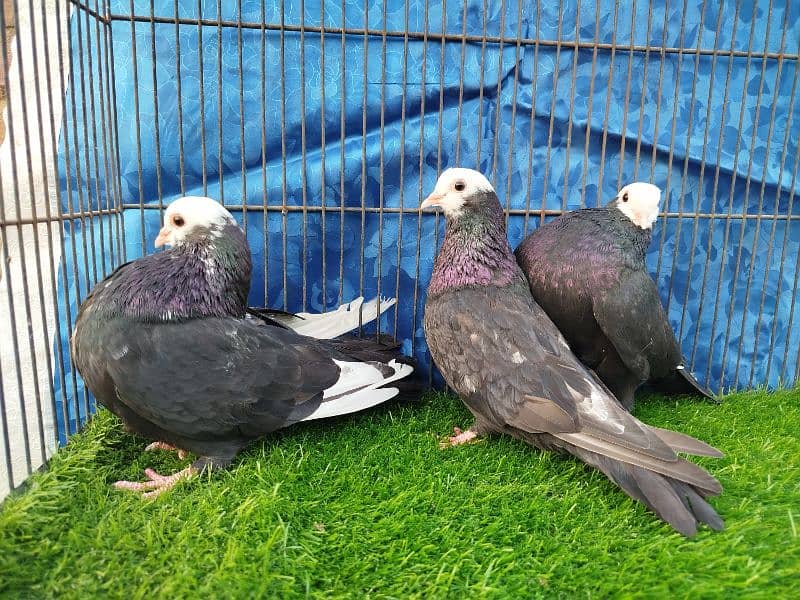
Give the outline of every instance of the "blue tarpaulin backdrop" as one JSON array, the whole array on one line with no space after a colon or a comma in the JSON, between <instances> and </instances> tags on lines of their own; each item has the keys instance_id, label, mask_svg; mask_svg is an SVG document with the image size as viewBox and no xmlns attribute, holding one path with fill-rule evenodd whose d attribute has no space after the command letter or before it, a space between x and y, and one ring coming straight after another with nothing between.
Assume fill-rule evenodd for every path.
<instances>
[{"instance_id":1,"label":"blue tarpaulin backdrop","mask_svg":"<svg viewBox=\"0 0 800 600\"><path fill-rule=\"evenodd\" d=\"M158 205L185 194L204 194L249 211L233 211L247 229L255 264L250 303L290 309L324 310L359 295L397 295L399 303L383 320L381 329L397 334L420 360L426 378L429 360L420 321L442 219L410 212L433 187L439 170L456 165L478 168L494 181L502 202L511 209L508 232L514 246L551 211L598 204L612 198L620 185L635 179L651 180L665 190L666 212L690 214L665 218L656 225L648 261L692 369L714 389L795 380L800 319L794 312L800 250L800 200L796 202L800 102L795 102L800 44L800 2L760 1L616 3L604 0L568 4L487 0L342 3L307 0L303 3L225 2L182 0L167 0L126 2L112 0L109 28L81 9L74 10L70 30L71 71L60 145L61 196L64 210L113 209L120 205ZM122 219L103 215L67 223L62 314L74 319L79 300L116 262L149 253L159 225L160 211L128 207ZM56 379L59 402L67 402L69 419L61 431L72 431L86 410L86 393L67 363ZM704 52L645 51L644 46L699 49ZM381 36L382 30L412 34Z\"/></svg>"}]
</instances>

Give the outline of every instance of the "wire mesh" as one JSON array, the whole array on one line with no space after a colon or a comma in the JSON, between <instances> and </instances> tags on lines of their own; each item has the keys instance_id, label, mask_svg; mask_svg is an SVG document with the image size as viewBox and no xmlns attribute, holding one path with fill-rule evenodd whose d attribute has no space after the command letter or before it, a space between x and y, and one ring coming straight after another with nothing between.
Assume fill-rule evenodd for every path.
<instances>
[{"instance_id":1,"label":"wire mesh","mask_svg":"<svg viewBox=\"0 0 800 600\"><path fill-rule=\"evenodd\" d=\"M398 296L398 303L369 333L388 331L422 362L422 376L435 386L443 384L430 363L421 327L425 291L442 231L440 216L419 213L418 205L444 168L456 165L478 168L493 182L504 204L513 245L533 228L571 209L601 204L626 182L642 178L664 188L664 204L647 259L692 370L715 390L792 383L800 374L800 320L796 315L800 257L800 215L796 201L800 107L796 101L800 46L800 4L773 0L692 3L666 0L622 4L606 0L548 3L507 0L371 0L363 4L320 0L276 3L210 0L15 0L12 12L0 6L0 25L14 24L16 39L0 41L0 50L14 57L1 82L8 94L0 168L0 297L3 338L0 366L0 416L2 427L0 494L17 486L90 417L95 407L68 355L76 309L93 285L120 263L149 252L165 204L184 194L211 195L233 210L248 235L256 264L250 302L291 310L324 310L357 296Z\"/></svg>"}]
</instances>

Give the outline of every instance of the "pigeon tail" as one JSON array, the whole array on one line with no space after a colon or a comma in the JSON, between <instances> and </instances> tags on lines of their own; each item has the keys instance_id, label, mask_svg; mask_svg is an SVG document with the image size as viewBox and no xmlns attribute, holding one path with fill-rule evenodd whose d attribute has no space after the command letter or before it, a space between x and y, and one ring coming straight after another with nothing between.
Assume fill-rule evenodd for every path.
<instances>
[{"instance_id":1,"label":"pigeon tail","mask_svg":"<svg viewBox=\"0 0 800 600\"><path fill-rule=\"evenodd\" d=\"M707 491L662 474L589 451L573 447L568 450L585 462L601 471L631 497L645 505L676 530L685 536L690 537L696 535L698 523L704 523L717 532L724 529L724 522L711 505L706 502L705 497L710 495Z\"/></svg>"},{"instance_id":2,"label":"pigeon tail","mask_svg":"<svg viewBox=\"0 0 800 600\"><path fill-rule=\"evenodd\" d=\"M387 298L377 297L365 303L363 296L340 306L335 310L319 313L288 313L281 311L267 311L270 319L302 335L322 339L332 339L354 330L377 319L387 310L396 304L396 298Z\"/></svg>"},{"instance_id":3,"label":"pigeon tail","mask_svg":"<svg viewBox=\"0 0 800 600\"><path fill-rule=\"evenodd\" d=\"M398 395L401 391L396 387L382 387L388 384L404 378L413 372L413 366L392 360L387 363L350 362L335 360L341 370L339 378L335 384L324 391L323 401L315 411L302 419L307 421L353 413L382 403ZM384 372L388 369L389 373Z\"/></svg>"},{"instance_id":4,"label":"pigeon tail","mask_svg":"<svg viewBox=\"0 0 800 600\"><path fill-rule=\"evenodd\" d=\"M701 396L708 401L718 404L721 402L706 387L699 383L689 370L681 365L664 378L650 382L650 385L654 392L672 396Z\"/></svg>"}]
</instances>

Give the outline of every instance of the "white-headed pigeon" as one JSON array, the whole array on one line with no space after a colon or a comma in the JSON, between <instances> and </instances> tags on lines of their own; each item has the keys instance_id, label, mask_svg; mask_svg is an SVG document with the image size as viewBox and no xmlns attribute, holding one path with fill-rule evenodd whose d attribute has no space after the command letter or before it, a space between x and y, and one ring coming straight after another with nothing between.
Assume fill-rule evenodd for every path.
<instances>
[{"instance_id":1,"label":"white-headed pigeon","mask_svg":"<svg viewBox=\"0 0 800 600\"><path fill-rule=\"evenodd\" d=\"M724 523L704 498L721 493L721 484L701 467L677 456L677 452L720 457L721 452L687 435L651 427L629 415L599 379L574 356L563 336L532 297L528 285L508 243L503 210L490 183L480 173L465 169L449 169L440 176L434 191L421 206L440 206L446 217L446 235L435 261L425 307L424 328L430 351L446 382L459 394L476 419L472 429L449 438L451 444L465 443L480 434L507 433L541 449L564 451L597 468L633 498L642 502L683 535L693 536L700 521L720 530Z\"/></svg>"},{"instance_id":2,"label":"white-headed pigeon","mask_svg":"<svg viewBox=\"0 0 800 600\"><path fill-rule=\"evenodd\" d=\"M670 394L702 396L713 401L713 394L697 381L686 367L680 348L661 303L657 288L646 269L645 254L651 240L652 226L657 218L661 193L658 187L647 183L637 182L624 187L613 201L604 207L583 209L568 213L533 231L516 249L516 257L527 278L534 298L562 332L576 356L596 373L629 411L634 407L634 391L647 381L655 391Z\"/></svg>"},{"instance_id":3,"label":"white-headed pigeon","mask_svg":"<svg viewBox=\"0 0 800 600\"><path fill-rule=\"evenodd\" d=\"M118 482L116 486L157 495L179 480L207 468L225 468L249 442L296 422L351 413L383 402L398 394L398 388L386 385L408 376L414 369L393 351L371 340L318 340L246 315L251 270L250 252L244 234L228 211L210 198L188 197L174 201L165 211L164 224L154 245L170 245L171 249L124 264L93 289L80 308L72 340L73 359L86 384L99 402L121 418L129 430L158 441L149 448L181 448L200 457L186 469L167 477L148 469L146 482Z\"/></svg>"}]
</instances>

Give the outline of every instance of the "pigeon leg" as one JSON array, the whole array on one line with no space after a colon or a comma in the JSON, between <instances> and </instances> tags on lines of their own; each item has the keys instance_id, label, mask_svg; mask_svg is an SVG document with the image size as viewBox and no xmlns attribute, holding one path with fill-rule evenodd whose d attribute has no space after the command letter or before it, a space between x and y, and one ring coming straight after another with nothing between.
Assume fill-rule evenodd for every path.
<instances>
[{"instance_id":1,"label":"pigeon leg","mask_svg":"<svg viewBox=\"0 0 800 600\"><path fill-rule=\"evenodd\" d=\"M181 460L185 459L187 455L186 451L182 449L162 441L156 441L151 443L145 447L145 451L161 450L166 451L177 451L177 455L180 461Z\"/></svg>"},{"instance_id":2,"label":"pigeon leg","mask_svg":"<svg viewBox=\"0 0 800 600\"><path fill-rule=\"evenodd\" d=\"M479 435L475 428L471 428L466 431L462 431L458 426L453 428L454 435L447 438L447 440L440 443L440 447L444 449L450 447L470 443L476 442Z\"/></svg>"},{"instance_id":3,"label":"pigeon leg","mask_svg":"<svg viewBox=\"0 0 800 600\"><path fill-rule=\"evenodd\" d=\"M118 489L140 492L143 499L150 499L156 497L165 491L175 486L180 480L189 478L198 473L198 469L191 465L169 476L164 476L149 468L145 470L145 474L148 478L148 481L141 482L123 481L117 481L113 486Z\"/></svg>"}]
</instances>

